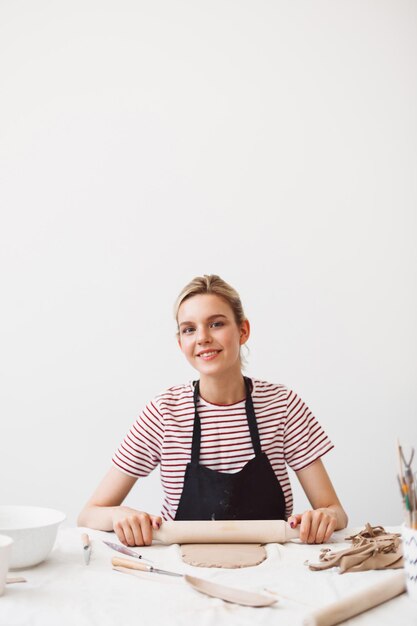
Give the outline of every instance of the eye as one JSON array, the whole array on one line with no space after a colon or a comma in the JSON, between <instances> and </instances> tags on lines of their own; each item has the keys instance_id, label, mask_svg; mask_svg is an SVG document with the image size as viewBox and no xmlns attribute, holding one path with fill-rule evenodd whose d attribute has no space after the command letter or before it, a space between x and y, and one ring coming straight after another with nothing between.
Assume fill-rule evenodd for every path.
<instances>
[{"instance_id":1,"label":"eye","mask_svg":"<svg viewBox=\"0 0 417 626\"><path fill-rule=\"evenodd\" d=\"M192 327L184 327L181 332L183 334L189 334L194 331L194 328Z\"/></svg>"},{"instance_id":2,"label":"eye","mask_svg":"<svg viewBox=\"0 0 417 626\"><path fill-rule=\"evenodd\" d=\"M224 322L220 321L215 321L217 322L212 322L211 326L215 328L224 326Z\"/></svg>"}]
</instances>

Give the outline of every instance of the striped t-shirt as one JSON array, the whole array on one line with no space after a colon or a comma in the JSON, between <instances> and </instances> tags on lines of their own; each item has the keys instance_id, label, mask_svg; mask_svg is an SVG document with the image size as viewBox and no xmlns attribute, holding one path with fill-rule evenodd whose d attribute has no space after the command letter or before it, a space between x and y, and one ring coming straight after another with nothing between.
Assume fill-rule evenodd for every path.
<instances>
[{"instance_id":1,"label":"striped t-shirt","mask_svg":"<svg viewBox=\"0 0 417 626\"><path fill-rule=\"evenodd\" d=\"M131 476L146 477L159 463L163 490L165 497L160 515L166 520L174 519L182 492L186 464L190 462L194 415L193 387L191 382L173 387L160 394L145 406L111 460L113 465L121 471ZM270 383L252 378L252 399L256 416L262 449L267 455L285 496L287 517L292 513L293 499L286 463L296 472L305 467L332 449L333 445L309 409L298 395L283 385ZM200 463L216 471L234 473L239 471L255 456L250 436L245 409L245 400L229 405L212 404L199 397L198 408L201 424Z\"/></svg>"}]
</instances>

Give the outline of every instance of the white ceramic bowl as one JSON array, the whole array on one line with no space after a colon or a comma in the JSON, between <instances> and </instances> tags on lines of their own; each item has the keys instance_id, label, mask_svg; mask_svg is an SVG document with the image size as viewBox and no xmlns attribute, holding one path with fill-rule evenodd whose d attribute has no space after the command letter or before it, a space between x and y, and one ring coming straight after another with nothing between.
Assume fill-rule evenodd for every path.
<instances>
[{"instance_id":1,"label":"white ceramic bowl","mask_svg":"<svg viewBox=\"0 0 417 626\"><path fill-rule=\"evenodd\" d=\"M13 540L9 569L24 568L35 565L45 560L53 547L59 525L66 517L64 513L53 509L31 506L9 505L0 506L0 534L10 536Z\"/></svg>"}]
</instances>

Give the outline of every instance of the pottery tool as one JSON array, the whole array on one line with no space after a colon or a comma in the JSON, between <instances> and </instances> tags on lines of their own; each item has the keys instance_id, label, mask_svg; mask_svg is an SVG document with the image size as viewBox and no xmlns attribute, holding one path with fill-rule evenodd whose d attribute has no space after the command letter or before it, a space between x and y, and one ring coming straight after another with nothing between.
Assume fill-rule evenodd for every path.
<instances>
[{"instance_id":1,"label":"pottery tool","mask_svg":"<svg viewBox=\"0 0 417 626\"><path fill-rule=\"evenodd\" d=\"M115 556L112 560L113 567L124 567L130 569L138 570L146 572L155 573L173 576L182 577L184 574L177 573L170 571L154 567L153 565L149 565L144 563L135 562L128 560L116 557Z\"/></svg>"},{"instance_id":2,"label":"pottery tool","mask_svg":"<svg viewBox=\"0 0 417 626\"><path fill-rule=\"evenodd\" d=\"M134 557L135 558L140 559L149 563L153 563L148 559L144 558L143 556L128 548L122 545L113 543L111 542L103 541L104 545L105 544L112 549L117 551L123 554Z\"/></svg>"},{"instance_id":3,"label":"pottery tool","mask_svg":"<svg viewBox=\"0 0 417 626\"><path fill-rule=\"evenodd\" d=\"M22 583L27 582L27 579L23 577L9 577L9 575L6 579L6 584Z\"/></svg>"},{"instance_id":4,"label":"pottery tool","mask_svg":"<svg viewBox=\"0 0 417 626\"><path fill-rule=\"evenodd\" d=\"M349 595L343 599L322 608L314 610L305 617L303 623L304 626L333 626L340 623L383 603L403 593L406 587L404 571L401 571L368 588Z\"/></svg>"},{"instance_id":5,"label":"pottery tool","mask_svg":"<svg viewBox=\"0 0 417 626\"><path fill-rule=\"evenodd\" d=\"M415 451L412 446L408 461L405 457L402 447L397 440L397 448L399 463L399 474L397 477L399 484L401 496L405 513L405 523L409 528L417 529L417 485L414 476L412 465Z\"/></svg>"},{"instance_id":6,"label":"pottery tool","mask_svg":"<svg viewBox=\"0 0 417 626\"><path fill-rule=\"evenodd\" d=\"M91 556L91 551L92 549L90 539L88 535L89 534L83 533L81 536L82 546L83 544L83 550L84 560L86 565L89 565L90 560Z\"/></svg>"},{"instance_id":7,"label":"pottery tool","mask_svg":"<svg viewBox=\"0 0 417 626\"><path fill-rule=\"evenodd\" d=\"M193 588L201 593L224 600L229 602L246 606L257 607L270 606L278 602L277 598L264 595L258 593L226 586L206 580L191 576L153 567L140 562L135 562L115 557L112 560L113 569L125 573L133 575L140 575L138 571L169 575L184 578L185 582Z\"/></svg>"},{"instance_id":8,"label":"pottery tool","mask_svg":"<svg viewBox=\"0 0 417 626\"><path fill-rule=\"evenodd\" d=\"M159 530L153 530L153 539L164 544L213 543L284 543L299 536L299 529L292 529L288 523L283 520L228 520L222 521L217 520L213 521L164 521Z\"/></svg>"}]
</instances>

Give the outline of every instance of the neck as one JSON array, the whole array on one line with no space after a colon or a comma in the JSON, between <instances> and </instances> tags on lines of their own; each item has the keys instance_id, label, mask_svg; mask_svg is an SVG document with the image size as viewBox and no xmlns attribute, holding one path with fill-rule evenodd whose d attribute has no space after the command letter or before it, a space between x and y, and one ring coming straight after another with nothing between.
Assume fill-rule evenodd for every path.
<instances>
[{"instance_id":1,"label":"neck","mask_svg":"<svg viewBox=\"0 0 417 626\"><path fill-rule=\"evenodd\" d=\"M200 381L200 395L208 402L216 404L232 404L240 401L244 399L246 394L244 379L240 370L238 374L229 375L229 376L223 373L221 377L217 378L218 377L201 376Z\"/></svg>"}]
</instances>

